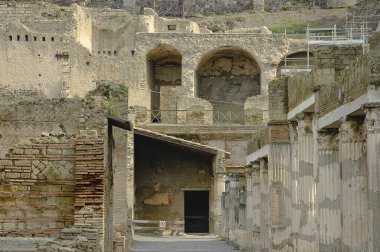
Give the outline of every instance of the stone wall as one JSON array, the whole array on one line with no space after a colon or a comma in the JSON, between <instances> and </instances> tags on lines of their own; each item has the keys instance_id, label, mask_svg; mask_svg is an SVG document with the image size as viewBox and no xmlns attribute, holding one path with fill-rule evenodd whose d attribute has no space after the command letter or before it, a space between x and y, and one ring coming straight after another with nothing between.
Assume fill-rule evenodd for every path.
<instances>
[{"instance_id":1,"label":"stone wall","mask_svg":"<svg viewBox=\"0 0 380 252\"><path fill-rule=\"evenodd\" d=\"M6 157L0 160L1 187L1 234L7 236L57 236L60 230L74 224L75 175L75 144L72 140L60 141L62 143L57 143L47 142L52 138L48 136L43 137L43 141L29 144L17 145L10 151Z\"/></svg>"},{"instance_id":2,"label":"stone wall","mask_svg":"<svg viewBox=\"0 0 380 252\"><path fill-rule=\"evenodd\" d=\"M210 157L205 156L183 151L174 146L143 138L139 136L135 136L136 151L135 162L136 166L135 171L135 218L139 220L183 220L184 216L184 195L183 190L186 188L199 188L207 191L211 188L212 161Z\"/></svg>"},{"instance_id":3,"label":"stone wall","mask_svg":"<svg viewBox=\"0 0 380 252\"><path fill-rule=\"evenodd\" d=\"M379 215L372 207L379 202L373 184L380 179L373 172L374 166L378 167L377 159L373 157L379 141L374 137L378 128L378 112L380 96L377 73L370 77L369 72L376 73L378 68L376 63L378 55L376 50L363 57L368 60L363 60L362 47L327 47L317 51L317 67L308 75L292 76L286 79L280 79L271 83L269 91L269 104L271 120L266 128L269 140L266 149L259 145L261 134L252 139L250 148L254 151L247 159L249 170L266 161L268 165L267 177L261 175L262 198L269 201L260 201L261 213L260 240L255 243L271 251L376 251L379 243L372 239L378 234L373 215ZM316 101L312 106L298 107L299 113L295 115L288 113L290 104L286 102L289 92L301 97L297 102L303 102L311 91L315 92ZM325 113L320 113L319 105L339 94L340 100ZM320 89L311 90L310 83L319 83ZM354 112L351 106L356 103L360 104ZM247 204L255 204L258 200L251 198L252 202ZM327 117L332 121L328 124L324 121ZM351 93L350 86L357 88ZM368 100L362 97L375 97ZM246 243L239 243L243 248ZM356 89L362 85L366 88ZM299 90L303 87L309 91ZM252 175L248 172L247 179ZM255 224L254 219L249 225ZM376 48L376 43L370 46ZM331 86L336 89L326 89Z\"/></svg>"}]
</instances>

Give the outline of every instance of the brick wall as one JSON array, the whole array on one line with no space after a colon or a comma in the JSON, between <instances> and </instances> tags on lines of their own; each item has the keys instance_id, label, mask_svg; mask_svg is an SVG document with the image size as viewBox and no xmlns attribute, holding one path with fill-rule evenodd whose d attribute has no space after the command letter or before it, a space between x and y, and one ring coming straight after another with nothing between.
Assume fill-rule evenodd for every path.
<instances>
[{"instance_id":1,"label":"brick wall","mask_svg":"<svg viewBox=\"0 0 380 252\"><path fill-rule=\"evenodd\" d=\"M104 141L97 139L79 139L75 141L71 140L67 143L45 143L18 145L10 151L8 155L0 160L0 234L8 236L57 236L61 230L74 225L97 229L101 236L103 232L103 211L105 166L104 159Z\"/></svg>"},{"instance_id":2,"label":"brick wall","mask_svg":"<svg viewBox=\"0 0 380 252\"><path fill-rule=\"evenodd\" d=\"M104 182L105 174L105 167L104 154L105 146L103 140L95 139L85 139L81 140L77 140L75 147L75 160L76 164L75 169L75 200L74 204L75 208L74 216L75 220L75 225L91 227L97 229L100 235L102 236L104 232L103 223L104 225L104 198L105 186Z\"/></svg>"},{"instance_id":3,"label":"brick wall","mask_svg":"<svg viewBox=\"0 0 380 252\"><path fill-rule=\"evenodd\" d=\"M287 78L282 78L280 79L276 79L270 82L268 86L269 112L269 121L277 120L287 120L288 106L288 87Z\"/></svg>"},{"instance_id":4,"label":"brick wall","mask_svg":"<svg viewBox=\"0 0 380 252\"><path fill-rule=\"evenodd\" d=\"M278 125L269 125L269 136L270 142L288 142L289 140L289 132L288 125L286 124L280 124Z\"/></svg>"},{"instance_id":5,"label":"brick wall","mask_svg":"<svg viewBox=\"0 0 380 252\"><path fill-rule=\"evenodd\" d=\"M74 223L73 207L75 186L74 179L74 163L75 159L74 154L74 143L50 143L48 144L35 144L19 145L10 151L7 157L0 160L0 231L3 235L20 236L52 236L57 235L60 230L70 226Z\"/></svg>"}]
</instances>

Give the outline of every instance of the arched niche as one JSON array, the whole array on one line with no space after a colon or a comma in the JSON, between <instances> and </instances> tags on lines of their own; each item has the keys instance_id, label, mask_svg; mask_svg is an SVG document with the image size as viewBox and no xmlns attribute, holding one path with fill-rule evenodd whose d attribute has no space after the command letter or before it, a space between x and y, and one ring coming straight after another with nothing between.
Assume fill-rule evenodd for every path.
<instances>
[{"instance_id":1,"label":"arched niche","mask_svg":"<svg viewBox=\"0 0 380 252\"><path fill-rule=\"evenodd\" d=\"M160 122L161 94L161 86L181 86L182 66L182 55L173 47L166 45L160 45L150 51L147 55L147 79L148 85L151 91L151 103L152 117L152 121L156 122Z\"/></svg>"},{"instance_id":2,"label":"arched niche","mask_svg":"<svg viewBox=\"0 0 380 252\"><path fill-rule=\"evenodd\" d=\"M311 71L312 68L314 64L314 58L312 53L310 52L308 56L306 51L302 51L294 53L288 55L281 60L277 67L277 71L276 73L278 77L283 76L284 76L297 72L306 72Z\"/></svg>"},{"instance_id":3,"label":"arched niche","mask_svg":"<svg viewBox=\"0 0 380 252\"><path fill-rule=\"evenodd\" d=\"M197 69L197 82L196 89L198 97L202 98L210 102L213 105L214 117L217 112L222 116L229 112L240 113L243 117L244 103L247 98L260 94L261 88L260 74L261 71L258 64L251 54L241 48L231 47L221 47L205 55L201 60Z\"/></svg>"}]
</instances>

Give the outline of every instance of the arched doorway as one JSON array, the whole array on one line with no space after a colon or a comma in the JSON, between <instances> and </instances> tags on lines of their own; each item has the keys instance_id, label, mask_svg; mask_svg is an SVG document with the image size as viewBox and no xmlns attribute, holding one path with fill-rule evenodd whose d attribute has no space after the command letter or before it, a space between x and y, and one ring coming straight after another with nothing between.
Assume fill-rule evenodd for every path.
<instances>
[{"instance_id":1,"label":"arched doorway","mask_svg":"<svg viewBox=\"0 0 380 252\"><path fill-rule=\"evenodd\" d=\"M170 103L170 101L163 101L162 97L161 88L163 86L181 86L182 64L182 55L173 47L166 45L159 45L148 53L147 58L148 64L147 75L148 85L151 91L151 118L152 122L161 122L161 113L162 103Z\"/></svg>"},{"instance_id":2,"label":"arched doorway","mask_svg":"<svg viewBox=\"0 0 380 252\"><path fill-rule=\"evenodd\" d=\"M308 55L307 51L300 51L302 52L298 52L290 54L283 58L277 67L277 75L278 77L282 76L286 76L296 72L306 72L311 71L312 68L314 64L314 60L312 52Z\"/></svg>"},{"instance_id":3,"label":"arched doorway","mask_svg":"<svg viewBox=\"0 0 380 252\"><path fill-rule=\"evenodd\" d=\"M213 105L214 123L241 123L244 119L244 103L247 98L260 94L261 87L260 78L260 69L257 63L249 53L239 48L231 47L221 47L204 56L199 65L197 71L197 93L199 97L208 101Z\"/></svg>"}]
</instances>

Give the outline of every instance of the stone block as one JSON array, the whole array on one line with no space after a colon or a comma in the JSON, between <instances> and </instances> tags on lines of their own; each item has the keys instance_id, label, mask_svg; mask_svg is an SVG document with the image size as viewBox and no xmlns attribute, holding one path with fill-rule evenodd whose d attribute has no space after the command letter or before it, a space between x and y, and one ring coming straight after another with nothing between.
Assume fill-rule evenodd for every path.
<instances>
[{"instance_id":1,"label":"stone block","mask_svg":"<svg viewBox=\"0 0 380 252\"><path fill-rule=\"evenodd\" d=\"M61 212L61 216L66 217L73 216L74 214L73 210L62 210Z\"/></svg>"},{"instance_id":2,"label":"stone block","mask_svg":"<svg viewBox=\"0 0 380 252\"><path fill-rule=\"evenodd\" d=\"M13 179L12 178L14 179L15 178L20 178L21 176L21 174L19 173L7 173L6 175L6 179L7 178Z\"/></svg>"},{"instance_id":3,"label":"stone block","mask_svg":"<svg viewBox=\"0 0 380 252\"><path fill-rule=\"evenodd\" d=\"M9 217L25 217L25 211L21 210L11 210L13 211L8 211L6 216Z\"/></svg>"},{"instance_id":4,"label":"stone block","mask_svg":"<svg viewBox=\"0 0 380 252\"><path fill-rule=\"evenodd\" d=\"M17 166L26 167L24 166L28 167L26 166L31 166L31 161L27 160L16 160L15 162L14 160L14 165Z\"/></svg>"},{"instance_id":5,"label":"stone block","mask_svg":"<svg viewBox=\"0 0 380 252\"><path fill-rule=\"evenodd\" d=\"M10 185L0 185L0 192L11 192L12 190L12 186Z\"/></svg>"},{"instance_id":6,"label":"stone block","mask_svg":"<svg viewBox=\"0 0 380 252\"><path fill-rule=\"evenodd\" d=\"M25 149L24 152L26 155L37 155L41 152L37 149Z\"/></svg>"},{"instance_id":7,"label":"stone block","mask_svg":"<svg viewBox=\"0 0 380 252\"><path fill-rule=\"evenodd\" d=\"M31 174L29 173L21 173L21 178L31 178Z\"/></svg>"},{"instance_id":8,"label":"stone block","mask_svg":"<svg viewBox=\"0 0 380 252\"><path fill-rule=\"evenodd\" d=\"M47 155L60 155L62 154L62 150L60 149L54 149L48 148L47 151Z\"/></svg>"},{"instance_id":9,"label":"stone block","mask_svg":"<svg viewBox=\"0 0 380 252\"><path fill-rule=\"evenodd\" d=\"M12 154L16 155L20 155L24 154L24 149L18 148L14 148L16 149L12 149Z\"/></svg>"},{"instance_id":10,"label":"stone block","mask_svg":"<svg viewBox=\"0 0 380 252\"><path fill-rule=\"evenodd\" d=\"M55 217L59 217L60 215L59 210L43 210L43 216Z\"/></svg>"},{"instance_id":11,"label":"stone block","mask_svg":"<svg viewBox=\"0 0 380 252\"><path fill-rule=\"evenodd\" d=\"M65 192L71 192L75 191L75 185L62 185L62 191Z\"/></svg>"},{"instance_id":12,"label":"stone block","mask_svg":"<svg viewBox=\"0 0 380 252\"><path fill-rule=\"evenodd\" d=\"M12 166L12 161L10 160L9 160L4 159L0 160L0 166Z\"/></svg>"},{"instance_id":13,"label":"stone block","mask_svg":"<svg viewBox=\"0 0 380 252\"><path fill-rule=\"evenodd\" d=\"M47 185L47 191L50 192L60 192L61 190L61 185Z\"/></svg>"},{"instance_id":14,"label":"stone block","mask_svg":"<svg viewBox=\"0 0 380 252\"><path fill-rule=\"evenodd\" d=\"M17 229L17 223L9 223L5 222L4 224L3 222L3 229L6 230L13 230Z\"/></svg>"},{"instance_id":15,"label":"stone block","mask_svg":"<svg viewBox=\"0 0 380 252\"><path fill-rule=\"evenodd\" d=\"M70 197L57 197L56 199L56 203L61 204L73 204L74 202L74 198Z\"/></svg>"},{"instance_id":16,"label":"stone block","mask_svg":"<svg viewBox=\"0 0 380 252\"><path fill-rule=\"evenodd\" d=\"M27 222L26 224L26 228L29 229L41 229L42 225L41 227L41 223Z\"/></svg>"},{"instance_id":17,"label":"stone block","mask_svg":"<svg viewBox=\"0 0 380 252\"><path fill-rule=\"evenodd\" d=\"M31 189L29 190L34 191L38 191L42 192L42 191L46 192L47 190L47 186L43 185L31 185Z\"/></svg>"},{"instance_id":18,"label":"stone block","mask_svg":"<svg viewBox=\"0 0 380 252\"><path fill-rule=\"evenodd\" d=\"M62 152L63 155L75 155L75 150L73 149L63 149Z\"/></svg>"}]
</instances>

